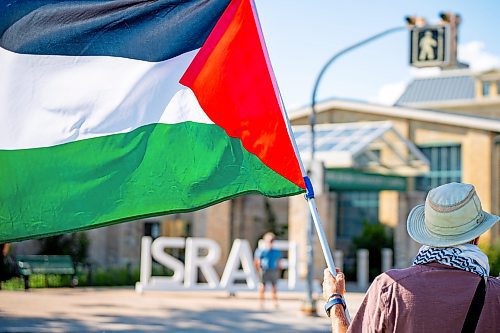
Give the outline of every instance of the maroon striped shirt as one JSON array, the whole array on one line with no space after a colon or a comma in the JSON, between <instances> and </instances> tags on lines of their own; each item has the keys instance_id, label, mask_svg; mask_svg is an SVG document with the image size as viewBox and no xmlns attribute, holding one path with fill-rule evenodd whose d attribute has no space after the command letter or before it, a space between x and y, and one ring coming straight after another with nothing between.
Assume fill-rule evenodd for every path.
<instances>
[{"instance_id":1,"label":"maroon striped shirt","mask_svg":"<svg viewBox=\"0 0 500 333\"><path fill-rule=\"evenodd\" d=\"M417 265L409 268L391 270L378 276L373 282L366 295L363 302L349 328L348 332L460 332L481 276L437 263L431 263L423 265ZM500 332L500 279L489 277L486 284L486 294L485 301L477 327L475 332Z\"/></svg>"}]
</instances>

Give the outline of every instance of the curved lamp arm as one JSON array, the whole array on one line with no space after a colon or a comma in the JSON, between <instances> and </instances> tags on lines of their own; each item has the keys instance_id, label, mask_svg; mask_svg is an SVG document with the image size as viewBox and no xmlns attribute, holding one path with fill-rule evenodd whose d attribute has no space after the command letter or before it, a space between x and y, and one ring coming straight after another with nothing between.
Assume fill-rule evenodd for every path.
<instances>
[{"instance_id":1,"label":"curved lamp arm","mask_svg":"<svg viewBox=\"0 0 500 333\"><path fill-rule=\"evenodd\" d=\"M324 74L330 65L337 59L343 55L363 45L371 42L379 38L384 36L408 28L405 26L399 26L397 27L391 28L376 34L359 42L348 47L340 51L331 57L325 64L322 68L315 82L312 95L311 108L310 122L311 130L311 161L315 160L314 159L315 148L314 145L315 142L314 137L314 127L316 123L316 97L319 84Z\"/></svg>"}]
</instances>

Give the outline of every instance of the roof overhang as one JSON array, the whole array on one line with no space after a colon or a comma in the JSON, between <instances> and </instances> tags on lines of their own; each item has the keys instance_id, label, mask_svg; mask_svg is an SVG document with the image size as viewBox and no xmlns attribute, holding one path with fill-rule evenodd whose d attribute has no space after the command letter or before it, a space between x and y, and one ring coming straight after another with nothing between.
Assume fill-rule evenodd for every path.
<instances>
[{"instance_id":1,"label":"roof overhang","mask_svg":"<svg viewBox=\"0 0 500 333\"><path fill-rule=\"evenodd\" d=\"M337 100L331 100L323 102L317 104L316 109L318 113L327 112L333 110L338 110L385 116L397 118L414 120L467 128L477 129L500 133L500 119L493 119L469 115L440 111L402 107L386 106L360 102ZM311 112L311 107L306 107L295 111L291 111L288 115L292 125L295 120L308 117Z\"/></svg>"}]
</instances>

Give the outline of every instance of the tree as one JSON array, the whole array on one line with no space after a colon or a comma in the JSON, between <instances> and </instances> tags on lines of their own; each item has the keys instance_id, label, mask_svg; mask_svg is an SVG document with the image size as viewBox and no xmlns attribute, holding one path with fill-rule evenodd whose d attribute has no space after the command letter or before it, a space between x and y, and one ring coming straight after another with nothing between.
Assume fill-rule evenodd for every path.
<instances>
[{"instance_id":1,"label":"tree","mask_svg":"<svg viewBox=\"0 0 500 333\"><path fill-rule=\"evenodd\" d=\"M382 273L381 269L382 259L381 250L384 248L388 248L393 249L393 233L391 228L379 223L373 224L366 221L363 224L363 229L361 235L352 238L354 254L359 249L367 249L369 252L369 276L371 280L381 273Z\"/></svg>"},{"instance_id":2,"label":"tree","mask_svg":"<svg viewBox=\"0 0 500 333\"><path fill-rule=\"evenodd\" d=\"M40 249L39 254L46 255L70 255L74 262L78 262L82 263L86 262L88 255L88 250L90 242L86 233L82 232L78 233L74 233L48 237L40 239Z\"/></svg>"}]
</instances>

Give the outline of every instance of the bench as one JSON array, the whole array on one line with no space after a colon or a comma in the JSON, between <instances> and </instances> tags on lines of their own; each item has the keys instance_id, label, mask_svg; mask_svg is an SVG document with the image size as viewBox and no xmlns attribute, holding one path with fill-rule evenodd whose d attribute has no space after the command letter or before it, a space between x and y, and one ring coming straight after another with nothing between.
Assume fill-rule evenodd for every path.
<instances>
[{"instance_id":1,"label":"bench","mask_svg":"<svg viewBox=\"0 0 500 333\"><path fill-rule=\"evenodd\" d=\"M72 275L71 283L71 287L75 287L78 282L76 276L76 272L74 264L71 257L68 255L21 255L16 257L20 275L23 277L25 290L30 289L30 284L29 280L31 275L36 274L40 274L45 275L45 283L48 288L48 280L47 275L51 274L60 275Z\"/></svg>"}]
</instances>

